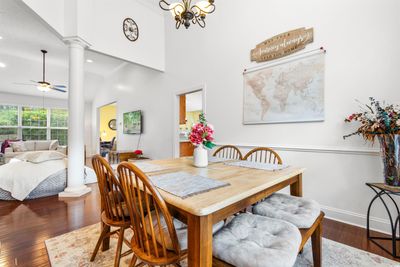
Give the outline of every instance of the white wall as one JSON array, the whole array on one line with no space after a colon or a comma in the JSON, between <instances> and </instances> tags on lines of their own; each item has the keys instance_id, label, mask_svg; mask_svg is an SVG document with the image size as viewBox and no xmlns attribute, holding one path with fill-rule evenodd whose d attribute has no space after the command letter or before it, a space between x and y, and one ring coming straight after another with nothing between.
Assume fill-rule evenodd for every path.
<instances>
[{"instance_id":1,"label":"white wall","mask_svg":"<svg viewBox=\"0 0 400 267\"><path fill-rule=\"evenodd\" d=\"M156 11L152 8L138 0L120 0L117 2L109 0L88 0L84 1L72 0L21 0L58 33L62 37L78 36L82 38L91 45L89 49L97 52L162 71L165 69L165 42L164 19L163 13L159 10ZM124 19L128 17L134 19L139 28L139 39L134 42L129 41L124 35L122 26Z\"/></svg>"},{"instance_id":2,"label":"white wall","mask_svg":"<svg viewBox=\"0 0 400 267\"><path fill-rule=\"evenodd\" d=\"M368 181L382 181L380 160L375 150L358 137L342 140L343 135L352 131L354 126L343 124L344 117L359 109L354 99L365 101L370 96L398 103L400 97L397 88L400 83L400 54L398 50L400 39L398 32L400 25L397 12L400 7L400 2L395 0L376 1L372 0L337 1L331 0L326 1L254 0L244 5L242 0L218 1L216 13L207 18L207 28L201 29L195 24L188 30L175 30L173 18L166 18L166 72L162 74L137 66L128 66L110 78L93 103L93 115L99 105L117 101L119 124L123 112L143 108L145 129L142 140L142 150L152 158L172 157L173 107L173 92L205 83L207 87L207 119L215 126L217 142L223 144L239 144L244 151L253 146L272 146L281 153L285 162L292 165L305 166L307 170L304 176L304 195L320 202L329 217L364 226L367 206L373 195L364 184ZM300 27L314 27L315 42L306 49L313 49L322 46L326 48L325 122L305 123L250 125L242 125L243 91L242 70L256 64L249 63L250 51L257 44L271 36ZM124 135L119 131L119 149L135 148L137 137ZM380 211L374 212L373 227L382 230L388 230L381 207L377 206Z\"/></svg>"}]
</instances>

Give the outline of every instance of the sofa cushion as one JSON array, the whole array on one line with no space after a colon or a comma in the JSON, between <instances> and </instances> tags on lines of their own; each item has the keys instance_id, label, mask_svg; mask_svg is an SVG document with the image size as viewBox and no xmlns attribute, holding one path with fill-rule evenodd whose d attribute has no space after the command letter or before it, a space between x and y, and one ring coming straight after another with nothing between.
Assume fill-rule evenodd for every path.
<instances>
[{"instance_id":1,"label":"sofa cushion","mask_svg":"<svg viewBox=\"0 0 400 267\"><path fill-rule=\"evenodd\" d=\"M213 239L213 256L226 262L234 266L249 267L292 267L296 261L302 238L299 229L292 224L284 221L257 215L246 213L242 213L237 216L226 226L216 234Z\"/></svg>"},{"instance_id":2,"label":"sofa cushion","mask_svg":"<svg viewBox=\"0 0 400 267\"><path fill-rule=\"evenodd\" d=\"M40 151L49 150L51 142L52 141L45 141L36 141L35 144L35 149L36 151Z\"/></svg>"},{"instance_id":3,"label":"sofa cushion","mask_svg":"<svg viewBox=\"0 0 400 267\"><path fill-rule=\"evenodd\" d=\"M12 141L11 146L14 152L23 152L27 151L27 148L25 146L25 142L21 141L17 141L19 142L13 142Z\"/></svg>"},{"instance_id":4,"label":"sofa cushion","mask_svg":"<svg viewBox=\"0 0 400 267\"><path fill-rule=\"evenodd\" d=\"M157 242L162 244L162 240L160 235L160 231L164 232L165 244L166 248L173 251L173 246L172 241L170 238L167 225L163 216L160 213L160 226L158 223L155 211L151 211L151 217L155 232ZM188 247L188 242L187 244L188 238L187 225L184 223L174 218L173 217L173 222L177 235L181 250L186 250ZM225 222L221 221L213 225L213 233L215 233L223 227L224 223ZM149 235L151 234L150 221L149 215L147 215L145 219L146 223L146 229Z\"/></svg>"},{"instance_id":5,"label":"sofa cushion","mask_svg":"<svg viewBox=\"0 0 400 267\"><path fill-rule=\"evenodd\" d=\"M285 194L278 193L274 193L269 197L264 200L253 207L253 213L264 216L270 217L287 221L295 225L299 228L307 228L311 227L317 218L320 214L321 210L320 205L316 201L309 199L301 197L297 197Z\"/></svg>"},{"instance_id":6,"label":"sofa cushion","mask_svg":"<svg viewBox=\"0 0 400 267\"><path fill-rule=\"evenodd\" d=\"M26 151L35 151L35 141L25 141L24 144L26 148Z\"/></svg>"},{"instance_id":7,"label":"sofa cushion","mask_svg":"<svg viewBox=\"0 0 400 267\"><path fill-rule=\"evenodd\" d=\"M49 147L49 150L57 150L57 149L59 146L59 141L57 140L52 140Z\"/></svg>"}]
</instances>

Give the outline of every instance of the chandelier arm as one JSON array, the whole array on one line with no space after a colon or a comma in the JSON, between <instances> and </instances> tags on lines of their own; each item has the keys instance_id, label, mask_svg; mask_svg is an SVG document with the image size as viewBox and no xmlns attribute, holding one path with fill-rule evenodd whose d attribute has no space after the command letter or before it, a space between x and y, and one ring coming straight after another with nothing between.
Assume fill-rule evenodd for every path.
<instances>
[{"instance_id":1,"label":"chandelier arm","mask_svg":"<svg viewBox=\"0 0 400 267\"><path fill-rule=\"evenodd\" d=\"M206 24L206 23L203 17L198 15L199 16L195 16L192 21L193 24L196 24L197 21L197 23L201 28L205 28Z\"/></svg>"},{"instance_id":2,"label":"chandelier arm","mask_svg":"<svg viewBox=\"0 0 400 267\"><path fill-rule=\"evenodd\" d=\"M176 26L175 24L177 30L178 29L179 29L182 23L181 20L176 20Z\"/></svg>"},{"instance_id":3,"label":"chandelier arm","mask_svg":"<svg viewBox=\"0 0 400 267\"><path fill-rule=\"evenodd\" d=\"M216 9L214 4L210 3L209 4L209 5L204 8L207 10L204 10L204 9L200 7L196 4L191 7L192 12L197 15L200 15L202 13L206 14L210 14L214 12L215 10ZM208 8L212 7L210 8L213 8L209 11L207 11Z\"/></svg>"},{"instance_id":4,"label":"chandelier arm","mask_svg":"<svg viewBox=\"0 0 400 267\"><path fill-rule=\"evenodd\" d=\"M160 0L159 3L160 8L166 11L171 11L172 9L171 7L170 9L170 4L168 2L164 0Z\"/></svg>"}]
</instances>

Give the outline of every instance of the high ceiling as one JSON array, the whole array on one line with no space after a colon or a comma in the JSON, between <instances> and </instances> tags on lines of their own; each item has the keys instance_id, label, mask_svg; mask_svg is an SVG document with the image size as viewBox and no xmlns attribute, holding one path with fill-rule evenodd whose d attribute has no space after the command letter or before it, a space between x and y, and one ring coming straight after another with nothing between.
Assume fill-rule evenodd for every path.
<instances>
[{"instance_id":1,"label":"high ceiling","mask_svg":"<svg viewBox=\"0 0 400 267\"><path fill-rule=\"evenodd\" d=\"M54 84L63 84L68 85L68 48L34 13L29 11L23 4L15 0L1 0L0 11L0 56L0 63L4 63L6 67L0 69L0 92L38 96L42 96L42 93L33 86L19 85L14 83L27 83L31 80L40 81L42 76L42 55L40 50L44 49L48 51L46 58L46 79ZM86 51L85 55L86 59L92 59L92 63L85 62L85 100L90 102L96 92L96 88L101 85L103 77L107 75L120 67L124 62L117 59L90 51ZM53 98L67 99L68 94L56 92L48 92L46 97Z\"/></svg>"}]
</instances>

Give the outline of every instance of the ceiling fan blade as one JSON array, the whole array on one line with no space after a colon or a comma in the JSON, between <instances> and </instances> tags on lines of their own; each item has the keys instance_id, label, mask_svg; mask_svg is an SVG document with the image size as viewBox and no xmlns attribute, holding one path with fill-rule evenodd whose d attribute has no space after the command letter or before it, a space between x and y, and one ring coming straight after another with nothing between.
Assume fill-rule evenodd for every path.
<instances>
[{"instance_id":1,"label":"ceiling fan blade","mask_svg":"<svg viewBox=\"0 0 400 267\"><path fill-rule=\"evenodd\" d=\"M53 85L53 87L62 88L66 88L66 86L64 85Z\"/></svg>"},{"instance_id":2,"label":"ceiling fan blade","mask_svg":"<svg viewBox=\"0 0 400 267\"><path fill-rule=\"evenodd\" d=\"M51 86L50 89L61 92L65 93L68 91L61 89L57 88L53 86Z\"/></svg>"},{"instance_id":3,"label":"ceiling fan blade","mask_svg":"<svg viewBox=\"0 0 400 267\"><path fill-rule=\"evenodd\" d=\"M33 86L37 86L37 84L33 84L23 83L14 83L12 84L19 85L24 85Z\"/></svg>"}]
</instances>

